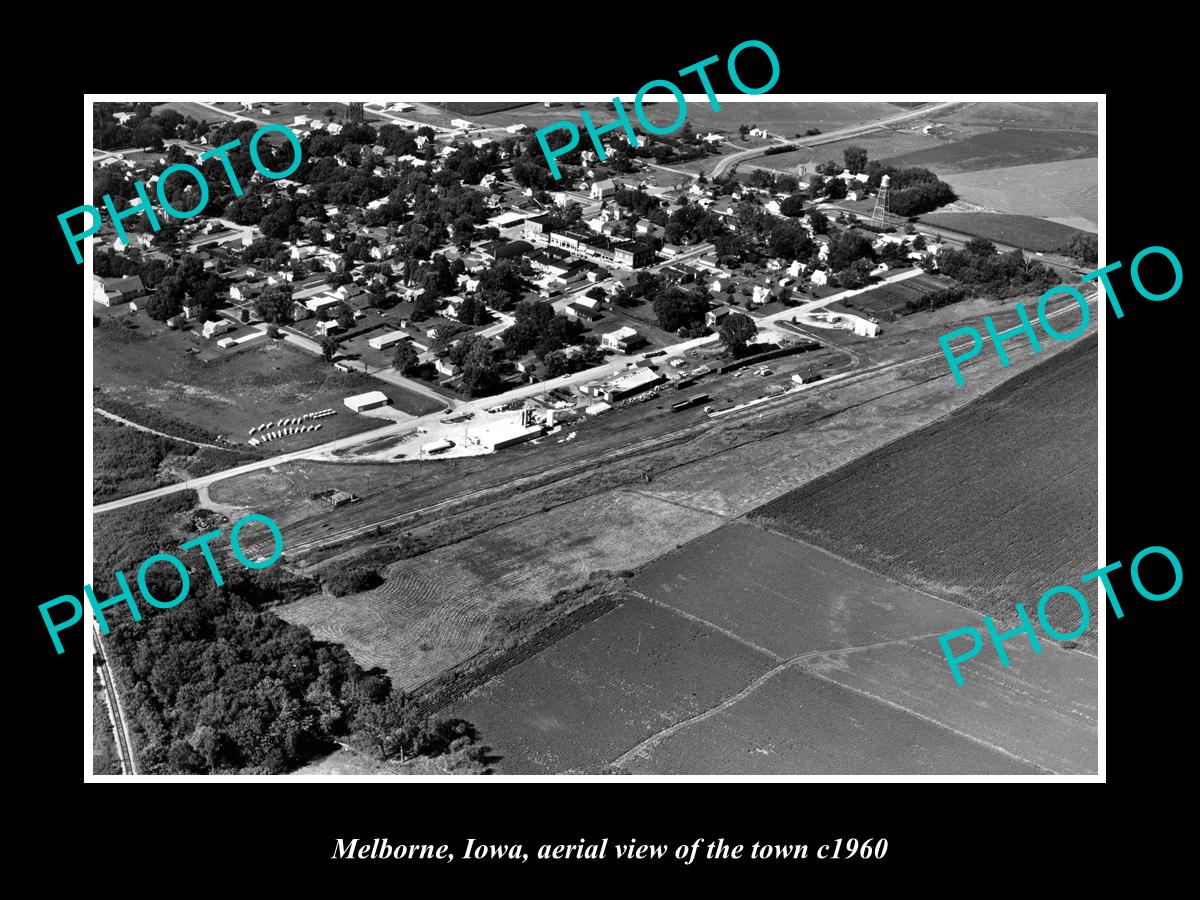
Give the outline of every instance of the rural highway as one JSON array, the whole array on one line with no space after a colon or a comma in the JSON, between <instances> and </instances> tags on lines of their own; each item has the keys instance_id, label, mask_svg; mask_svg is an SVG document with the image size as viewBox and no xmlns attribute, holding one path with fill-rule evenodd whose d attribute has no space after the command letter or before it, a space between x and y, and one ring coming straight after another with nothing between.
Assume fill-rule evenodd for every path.
<instances>
[{"instance_id":1,"label":"rural highway","mask_svg":"<svg viewBox=\"0 0 1200 900\"><path fill-rule=\"evenodd\" d=\"M777 144L745 150L724 158L719 161L709 177L714 178L724 173L727 168L734 167L741 161L761 155L772 146L791 144L799 148L815 147L824 144L864 135L897 123L930 115L961 104L952 102L930 104L918 109L907 111L870 122L838 129L815 136L785 140L777 140Z\"/></svg>"},{"instance_id":2,"label":"rural highway","mask_svg":"<svg viewBox=\"0 0 1200 900\"><path fill-rule=\"evenodd\" d=\"M101 658L103 668L101 677L105 690L105 700L116 723L116 744L121 759L123 774L137 775L137 770L131 740L125 718L115 686L112 669L103 647L103 642L99 632L99 626L94 617L92 622L94 650Z\"/></svg>"}]
</instances>

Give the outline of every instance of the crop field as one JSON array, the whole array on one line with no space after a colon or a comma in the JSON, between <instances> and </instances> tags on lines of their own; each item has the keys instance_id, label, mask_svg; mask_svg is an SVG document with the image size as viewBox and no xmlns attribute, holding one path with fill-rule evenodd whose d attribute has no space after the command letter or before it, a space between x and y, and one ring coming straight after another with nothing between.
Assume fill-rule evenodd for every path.
<instances>
[{"instance_id":1,"label":"crop field","mask_svg":"<svg viewBox=\"0 0 1200 900\"><path fill-rule=\"evenodd\" d=\"M844 161L843 152L847 147L856 146L866 149L871 160L882 160L889 157L937 146L944 143L936 137L925 135L917 131L896 130L884 128L861 136L754 159L750 163L744 164L743 168L753 165L761 167L791 172L800 164L819 164L831 159L840 164Z\"/></svg>"},{"instance_id":2,"label":"crop field","mask_svg":"<svg viewBox=\"0 0 1200 900\"><path fill-rule=\"evenodd\" d=\"M1098 136L1094 133L1058 131L1001 129L973 135L965 138L896 154L882 161L898 167L918 166L931 169L940 175L1083 158L1095 158L1098 153Z\"/></svg>"},{"instance_id":3,"label":"crop field","mask_svg":"<svg viewBox=\"0 0 1200 900\"><path fill-rule=\"evenodd\" d=\"M591 571L635 568L679 544L720 525L721 519L708 513L679 507L630 491L611 491L589 497L394 564L387 568L385 584L373 590L338 598L318 594L277 610L289 622L309 626L318 638L342 643L361 665L385 667L398 687L410 688L481 650L491 619L499 609L528 609L550 600L557 591L583 582Z\"/></svg>"},{"instance_id":4,"label":"crop field","mask_svg":"<svg viewBox=\"0 0 1200 900\"><path fill-rule=\"evenodd\" d=\"M153 336L150 320L139 317L139 328L129 329L107 320L94 330L94 381L104 389L96 404L104 407L103 397L114 397L124 403L178 419L235 442L246 443L249 429L265 422L330 408L338 410L337 414L320 420L321 430L289 436L265 445L268 452L284 452L318 444L380 426L379 420L353 414L343 404L344 397L370 390L383 390L399 409L416 414L434 409L426 398L359 373L339 373L315 357L282 342L263 341L262 345L205 362L186 350L197 345L189 334L164 330Z\"/></svg>"},{"instance_id":5,"label":"crop field","mask_svg":"<svg viewBox=\"0 0 1200 900\"><path fill-rule=\"evenodd\" d=\"M868 567L1004 621L1014 620L1013 601L1035 602L1049 586L1074 583L1095 565L1097 542L1097 341L1091 336L1038 366L1028 369L966 408L770 503L752 513L753 520L831 550ZM1050 620L1060 632L1072 632L1079 620L1072 604L1051 608ZM1095 650L1096 617L1078 644Z\"/></svg>"},{"instance_id":6,"label":"crop field","mask_svg":"<svg viewBox=\"0 0 1200 900\"><path fill-rule=\"evenodd\" d=\"M955 284L952 279L929 274L923 274L906 280L882 285L872 290L854 296L831 306L843 306L860 315L865 313L885 321L903 316L909 302L919 302L929 295L951 287Z\"/></svg>"},{"instance_id":7,"label":"crop field","mask_svg":"<svg viewBox=\"0 0 1200 900\"><path fill-rule=\"evenodd\" d=\"M1011 667L1002 667L994 653L986 652L962 665L963 685L957 686L935 636L879 646L820 655L799 663L804 671L913 712L927 719L991 745L1002 747L1018 758L1058 774L1089 774L1098 771L1098 664L1096 658L1043 641L1040 654L1035 654L1025 639L1006 643Z\"/></svg>"},{"instance_id":8,"label":"crop field","mask_svg":"<svg viewBox=\"0 0 1200 900\"><path fill-rule=\"evenodd\" d=\"M1098 127L1098 104L1094 102L980 102L968 104L939 115L938 121L969 125L986 125L1011 128L1038 128L1054 130L1096 131Z\"/></svg>"},{"instance_id":9,"label":"crop field","mask_svg":"<svg viewBox=\"0 0 1200 900\"><path fill-rule=\"evenodd\" d=\"M1082 232L1078 229L1044 219L1029 216L994 213L935 213L922 216L921 222L1032 251L1053 252L1065 247L1072 239Z\"/></svg>"},{"instance_id":10,"label":"crop field","mask_svg":"<svg viewBox=\"0 0 1200 900\"><path fill-rule=\"evenodd\" d=\"M474 691L442 714L460 716L476 724L488 744L503 758L495 768L499 774L546 774L573 771L597 771L651 735L704 711L766 672L773 664L770 658L710 628L643 600L632 599Z\"/></svg>"},{"instance_id":11,"label":"crop field","mask_svg":"<svg viewBox=\"0 0 1200 900\"><path fill-rule=\"evenodd\" d=\"M1069 220L1077 218L1095 225L1098 221L1098 166L1096 158L1090 158L989 169L983 171L945 175L944 180L952 186L961 199L996 212Z\"/></svg>"},{"instance_id":12,"label":"crop field","mask_svg":"<svg viewBox=\"0 0 1200 900\"><path fill-rule=\"evenodd\" d=\"M813 774L883 774L904 775L1037 774L1038 769L939 726L818 677L788 667L739 700L648 745L623 764L634 774L750 774L754 775Z\"/></svg>"},{"instance_id":13,"label":"crop field","mask_svg":"<svg viewBox=\"0 0 1200 900\"><path fill-rule=\"evenodd\" d=\"M738 521L703 536L659 560L639 573L631 586L659 602L713 624L767 650L781 660L816 651L870 644L958 628L966 612L962 609L866 571L804 543Z\"/></svg>"}]
</instances>

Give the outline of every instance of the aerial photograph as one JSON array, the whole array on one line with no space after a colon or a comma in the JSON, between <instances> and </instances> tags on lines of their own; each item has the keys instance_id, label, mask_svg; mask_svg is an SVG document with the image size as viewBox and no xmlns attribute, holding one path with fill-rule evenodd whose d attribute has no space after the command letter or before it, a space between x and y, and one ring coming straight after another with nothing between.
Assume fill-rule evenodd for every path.
<instances>
[{"instance_id":1,"label":"aerial photograph","mask_svg":"<svg viewBox=\"0 0 1200 900\"><path fill-rule=\"evenodd\" d=\"M106 605L103 625L88 614L91 772L96 776L284 776L293 780L403 779L409 776L1079 776L1099 772L1098 613L1084 627L1070 598L1055 597L1032 641L1015 604L1033 616L1043 593L1098 568L1098 324L1105 302L1081 276L1099 267L1100 120L1097 101L828 101L723 95L719 112L690 98L676 131L613 124L613 102L556 100L91 100L91 195L100 226L77 246L91 309L93 588ZM141 563L171 553L187 568L182 603L147 603L180 595L181 572ZM978 652L939 640L960 629L979 629ZM644 110L661 125L677 115L666 94ZM1065 293L1038 300L1058 285L1078 285L1088 305Z\"/></svg>"}]
</instances>

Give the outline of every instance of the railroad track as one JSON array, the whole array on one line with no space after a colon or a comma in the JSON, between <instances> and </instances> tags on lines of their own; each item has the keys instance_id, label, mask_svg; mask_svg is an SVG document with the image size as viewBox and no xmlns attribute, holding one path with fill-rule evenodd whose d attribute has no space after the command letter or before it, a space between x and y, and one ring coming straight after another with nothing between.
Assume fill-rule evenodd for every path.
<instances>
[{"instance_id":1,"label":"railroad track","mask_svg":"<svg viewBox=\"0 0 1200 900\"><path fill-rule=\"evenodd\" d=\"M102 677L108 707L115 723L116 742L122 768L122 774L136 775L137 771L131 741L114 684L115 679L101 640L97 630L98 626L93 620L93 641L95 652L99 654L105 670Z\"/></svg>"},{"instance_id":2,"label":"railroad track","mask_svg":"<svg viewBox=\"0 0 1200 900\"><path fill-rule=\"evenodd\" d=\"M587 472L601 464L641 455L692 435L703 433L717 423L755 418L768 409L773 410L812 390L848 384L900 369L918 366L945 357L941 349L918 357L876 364L830 377L772 397L761 398L739 408L719 412L697 422L580 460L565 463L534 473L459 494L431 504L371 522L324 534L286 547L287 554L303 553L342 542L381 528L390 528L463 504L496 498L513 490L543 482L559 480ZM263 542L251 546L252 552L266 556L274 548ZM1048 319L1074 310L1073 305L1048 314ZM968 345L970 340L952 344L952 350ZM1094 304L1099 295L1096 291L1087 301Z\"/></svg>"}]
</instances>

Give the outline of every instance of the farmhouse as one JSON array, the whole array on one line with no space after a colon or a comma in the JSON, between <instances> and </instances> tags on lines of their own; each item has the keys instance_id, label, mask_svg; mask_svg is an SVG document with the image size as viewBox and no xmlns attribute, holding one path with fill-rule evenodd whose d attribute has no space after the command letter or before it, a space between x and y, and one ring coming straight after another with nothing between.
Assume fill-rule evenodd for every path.
<instances>
[{"instance_id":1,"label":"farmhouse","mask_svg":"<svg viewBox=\"0 0 1200 900\"><path fill-rule=\"evenodd\" d=\"M381 407L390 404L390 399L380 391L371 391L345 398L344 403L348 408L355 412L360 412Z\"/></svg>"},{"instance_id":2,"label":"farmhouse","mask_svg":"<svg viewBox=\"0 0 1200 900\"><path fill-rule=\"evenodd\" d=\"M233 322L225 319L209 321L204 323L202 333L204 338L209 339L217 335L225 333L229 331L234 330L235 326Z\"/></svg>"}]
</instances>

